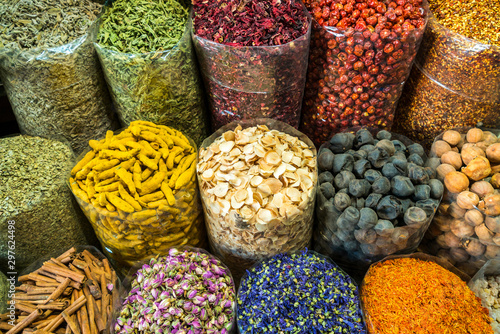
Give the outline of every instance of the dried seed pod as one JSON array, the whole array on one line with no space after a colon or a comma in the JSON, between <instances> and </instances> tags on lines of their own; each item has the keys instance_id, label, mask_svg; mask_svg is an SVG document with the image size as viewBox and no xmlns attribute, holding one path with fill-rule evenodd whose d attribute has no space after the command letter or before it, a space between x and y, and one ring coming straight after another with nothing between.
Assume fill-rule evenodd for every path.
<instances>
[{"instance_id":1,"label":"dried seed pod","mask_svg":"<svg viewBox=\"0 0 500 334\"><path fill-rule=\"evenodd\" d=\"M338 153L343 153L351 149L353 145L354 136L352 134L348 133L336 133L330 140L330 149L333 153L337 154Z\"/></svg>"},{"instance_id":2,"label":"dried seed pod","mask_svg":"<svg viewBox=\"0 0 500 334\"><path fill-rule=\"evenodd\" d=\"M392 242L402 248L406 247L408 239L409 239L410 235L409 231L407 228L399 227L395 227L393 231L391 238Z\"/></svg>"},{"instance_id":3,"label":"dried seed pod","mask_svg":"<svg viewBox=\"0 0 500 334\"><path fill-rule=\"evenodd\" d=\"M415 187L410 179L410 178L402 176L395 176L391 181L391 192L395 195L399 197L404 197L411 196L415 191Z\"/></svg>"},{"instance_id":4,"label":"dried seed pod","mask_svg":"<svg viewBox=\"0 0 500 334\"><path fill-rule=\"evenodd\" d=\"M399 140L392 140L392 142L396 150L396 152L405 152L407 149L406 145Z\"/></svg>"},{"instance_id":5,"label":"dried seed pod","mask_svg":"<svg viewBox=\"0 0 500 334\"><path fill-rule=\"evenodd\" d=\"M331 171L333 167L333 163L335 155L331 152L331 150L327 148L323 148L320 153L318 157L318 166L321 172L322 171Z\"/></svg>"},{"instance_id":6,"label":"dried seed pod","mask_svg":"<svg viewBox=\"0 0 500 334\"><path fill-rule=\"evenodd\" d=\"M490 181L490 182L494 188L499 189L500 187L500 173L495 173L492 177Z\"/></svg>"},{"instance_id":7,"label":"dried seed pod","mask_svg":"<svg viewBox=\"0 0 500 334\"><path fill-rule=\"evenodd\" d=\"M447 248L452 248L459 247L461 244L461 240L451 231L449 231L444 234L444 239L447 246Z\"/></svg>"},{"instance_id":8,"label":"dried seed pod","mask_svg":"<svg viewBox=\"0 0 500 334\"><path fill-rule=\"evenodd\" d=\"M450 248L447 243L445 238L445 234L439 234L435 239L435 243L440 247L438 248L444 249L448 249ZM452 232L451 234L453 234Z\"/></svg>"},{"instance_id":9,"label":"dried seed pod","mask_svg":"<svg viewBox=\"0 0 500 334\"><path fill-rule=\"evenodd\" d=\"M377 206L380 200L382 199L383 195L381 194L372 193L366 198L365 203L365 205L368 209L369 208L375 209Z\"/></svg>"},{"instance_id":10,"label":"dried seed pod","mask_svg":"<svg viewBox=\"0 0 500 334\"><path fill-rule=\"evenodd\" d=\"M374 193L380 194L384 194L388 193L391 189L391 183L388 178L384 177L379 177L371 186Z\"/></svg>"},{"instance_id":11,"label":"dried seed pod","mask_svg":"<svg viewBox=\"0 0 500 334\"><path fill-rule=\"evenodd\" d=\"M403 211L402 203L400 199L394 196L390 195L382 198L379 202L377 206L377 213L380 218L390 220L395 219L401 215Z\"/></svg>"},{"instance_id":12,"label":"dried seed pod","mask_svg":"<svg viewBox=\"0 0 500 334\"><path fill-rule=\"evenodd\" d=\"M452 217L458 219L464 217L464 216L467 211L468 210L461 208L456 202L452 202L454 203L451 203L447 210L447 214Z\"/></svg>"},{"instance_id":13,"label":"dried seed pod","mask_svg":"<svg viewBox=\"0 0 500 334\"><path fill-rule=\"evenodd\" d=\"M467 223L472 226L477 226L481 225L484 221L484 217L482 213L479 210L475 209L470 209L472 210L469 210L465 213L464 218Z\"/></svg>"},{"instance_id":14,"label":"dried seed pod","mask_svg":"<svg viewBox=\"0 0 500 334\"><path fill-rule=\"evenodd\" d=\"M432 157L427 160L425 164L426 167L429 167L435 170L441 163L441 162L440 158Z\"/></svg>"},{"instance_id":15,"label":"dried seed pod","mask_svg":"<svg viewBox=\"0 0 500 334\"><path fill-rule=\"evenodd\" d=\"M366 171L370 169L371 167L371 165L369 161L365 159L358 159L354 164L353 171L357 178L363 178ZM365 151L360 151L363 152Z\"/></svg>"},{"instance_id":16,"label":"dried seed pod","mask_svg":"<svg viewBox=\"0 0 500 334\"><path fill-rule=\"evenodd\" d=\"M416 154L422 157L425 155L425 151L422 145L418 144L419 143L415 143L413 144L408 146L407 148L409 155Z\"/></svg>"},{"instance_id":17,"label":"dried seed pod","mask_svg":"<svg viewBox=\"0 0 500 334\"><path fill-rule=\"evenodd\" d=\"M490 216L486 216L485 219L485 224L492 232L496 233L500 233L500 216L493 216L495 217Z\"/></svg>"},{"instance_id":18,"label":"dried seed pod","mask_svg":"<svg viewBox=\"0 0 500 334\"><path fill-rule=\"evenodd\" d=\"M408 167L408 177L417 184L424 184L428 183L429 179L429 175L423 167L410 163Z\"/></svg>"},{"instance_id":19,"label":"dried seed pod","mask_svg":"<svg viewBox=\"0 0 500 334\"><path fill-rule=\"evenodd\" d=\"M475 143L479 142L483 140L483 132L481 129L477 128L473 128L469 130L466 135L466 138L469 143Z\"/></svg>"},{"instance_id":20,"label":"dried seed pod","mask_svg":"<svg viewBox=\"0 0 500 334\"><path fill-rule=\"evenodd\" d=\"M454 260L450 254L449 250L445 249L440 249L436 254L437 257L449 262L453 265L455 265L456 261ZM436 252L431 252L434 253Z\"/></svg>"},{"instance_id":21,"label":"dried seed pod","mask_svg":"<svg viewBox=\"0 0 500 334\"><path fill-rule=\"evenodd\" d=\"M379 140L385 140L383 139L390 140L392 138L392 134L388 131L386 130L382 130L377 133L376 138Z\"/></svg>"},{"instance_id":22,"label":"dried seed pod","mask_svg":"<svg viewBox=\"0 0 500 334\"><path fill-rule=\"evenodd\" d=\"M431 154L441 158L443 154L449 151L451 151L451 146L446 142L442 140L435 141L431 148Z\"/></svg>"},{"instance_id":23,"label":"dried seed pod","mask_svg":"<svg viewBox=\"0 0 500 334\"><path fill-rule=\"evenodd\" d=\"M319 184L328 183L333 183L334 179L334 177L332 173L328 171L325 171L320 174L318 178L318 182ZM262 181L258 183L260 184Z\"/></svg>"},{"instance_id":24,"label":"dried seed pod","mask_svg":"<svg viewBox=\"0 0 500 334\"><path fill-rule=\"evenodd\" d=\"M465 165L467 165L475 158L481 156L485 157L485 151L480 148L472 144L468 144L462 148L461 155L462 160Z\"/></svg>"},{"instance_id":25,"label":"dried seed pod","mask_svg":"<svg viewBox=\"0 0 500 334\"><path fill-rule=\"evenodd\" d=\"M451 248L450 250L450 254L453 259L457 262L466 262L469 260L470 256L463 248Z\"/></svg>"},{"instance_id":26,"label":"dried seed pod","mask_svg":"<svg viewBox=\"0 0 500 334\"><path fill-rule=\"evenodd\" d=\"M351 200L348 194L339 192L335 195L334 200L334 204L337 209L341 211L343 211L343 210L351 205Z\"/></svg>"},{"instance_id":27,"label":"dried seed pod","mask_svg":"<svg viewBox=\"0 0 500 334\"><path fill-rule=\"evenodd\" d=\"M456 152L450 151L448 151L441 156L441 159L442 163L448 164L454 167L456 169L454 170L459 170L462 166L462 159L460 154Z\"/></svg>"},{"instance_id":28,"label":"dried seed pod","mask_svg":"<svg viewBox=\"0 0 500 334\"><path fill-rule=\"evenodd\" d=\"M377 237L377 233L371 228L369 229L362 229L354 231L354 235L357 241L363 244L371 244L375 242Z\"/></svg>"},{"instance_id":29,"label":"dried seed pod","mask_svg":"<svg viewBox=\"0 0 500 334\"><path fill-rule=\"evenodd\" d=\"M436 179L430 179L428 185L430 186L431 190L430 194L432 198L436 199L440 199L442 196L444 191L444 187L442 182Z\"/></svg>"},{"instance_id":30,"label":"dried seed pod","mask_svg":"<svg viewBox=\"0 0 500 334\"><path fill-rule=\"evenodd\" d=\"M349 184L349 193L354 196L357 197L364 197L368 195L370 191L371 187L370 183L367 180L363 179L354 179L356 180L352 180Z\"/></svg>"},{"instance_id":31,"label":"dried seed pod","mask_svg":"<svg viewBox=\"0 0 500 334\"><path fill-rule=\"evenodd\" d=\"M382 168L382 174L386 177L390 179L391 179L396 176L406 176L406 174L405 170L401 170L396 167L392 162L386 162Z\"/></svg>"},{"instance_id":32,"label":"dried seed pod","mask_svg":"<svg viewBox=\"0 0 500 334\"><path fill-rule=\"evenodd\" d=\"M365 255L369 257L373 257L378 255L382 253L381 252L380 248L376 245L372 243L368 244L361 244L360 247L362 251Z\"/></svg>"},{"instance_id":33,"label":"dried seed pod","mask_svg":"<svg viewBox=\"0 0 500 334\"><path fill-rule=\"evenodd\" d=\"M388 154L390 156L394 155L396 149L393 142L389 140L385 139L381 140L375 145L376 148L380 148L385 150Z\"/></svg>"},{"instance_id":34,"label":"dried seed pod","mask_svg":"<svg viewBox=\"0 0 500 334\"><path fill-rule=\"evenodd\" d=\"M381 168L386 163L390 156L388 152L384 149L379 147L375 149L368 153L368 159L372 165L376 168Z\"/></svg>"},{"instance_id":35,"label":"dried seed pod","mask_svg":"<svg viewBox=\"0 0 500 334\"><path fill-rule=\"evenodd\" d=\"M391 221L382 219L380 219L375 226L374 229L379 236L391 236L393 232L394 228L394 227Z\"/></svg>"},{"instance_id":36,"label":"dried seed pod","mask_svg":"<svg viewBox=\"0 0 500 334\"><path fill-rule=\"evenodd\" d=\"M500 255L500 247L498 246L489 244L489 245L486 246L486 250L484 254L485 257L489 259L495 259L499 257Z\"/></svg>"},{"instance_id":37,"label":"dried seed pod","mask_svg":"<svg viewBox=\"0 0 500 334\"><path fill-rule=\"evenodd\" d=\"M455 193L459 193L465 190L469 187L469 180L466 175L460 172L456 171L448 173L447 173L444 179L444 183L449 192Z\"/></svg>"},{"instance_id":38,"label":"dried seed pod","mask_svg":"<svg viewBox=\"0 0 500 334\"><path fill-rule=\"evenodd\" d=\"M368 154L372 151L375 150L375 146L371 144L367 144L362 146L359 148L359 150L364 151Z\"/></svg>"},{"instance_id":39,"label":"dried seed pod","mask_svg":"<svg viewBox=\"0 0 500 334\"><path fill-rule=\"evenodd\" d=\"M493 187L489 182L485 181L478 181L480 182L476 182L471 185L470 191L475 193L481 198L483 198L490 194L494 193L494 189Z\"/></svg>"},{"instance_id":40,"label":"dried seed pod","mask_svg":"<svg viewBox=\"0 0 500 334\"><path fill-rule=\"evenodd\" d=\"M465 244L465 249L469 255L478 257L482 255L483 255L486 250L486 246L483 245L479 240L475 239L470 239L472 240L468 240Z\"/></svg>"},{"instance_id":41,"label":"dried seed pod","mask_svg":"<svg viewBox=\"0 0 500 334\"><path fill-rule=\"evenodd\" d=\"M446 164L442 164L438 166L436 170L437 171L437 175L439 180L443 181L446 175L449 173L456 171L456 170L452 165Z\"/></svg>"},{"instance_id":42,"label":"dried seed pod","mask_svg":"<svg viewBox=\"0 0 500 334\"><path fill-rule=\"evenodd\" d=\"M472 192L468 191L462 191L457 197L457 203L461 208L469 210L474 208L478 205L479 201L479 196L476 194Z\"/></svg>"},{"instance_id":43,"label":"dried seed pod","mask_svg":"<svg viewBox=\"0 0 500 334\"><path fill-rule=\"evenodd\" d=\"M491 172L491 166L489 160L482 156L480 156L475 158L466 165L468 167L462 168L462 172L468 176L471 180L477 181L481 180L489 176Z\"/></svg>"},{"instance_id":44,"label":"dried seed pod","mask_svg":"<svg viewBox=\"0 0 500 334\"><path fill-rule=\"evenodd\" d=\"M427 215L425 211L420 208L416 207L411 207L405 212L404 217L404 219L405 223L409 226L418 228L419 227L423 225L427 220Z\"/></svg>"},{"instance_id":45,"label":"dried seed pod","mask_svg":"<svg viewBox=\"0 0 500 334\"><path fill-rule=\"evenodd\" d=\"M411 154L408 158L408 162L414 163L415 164L419 166L423 166L424 165L424 161L420 155L415 154Z\"/></svg>"},{"instance_id":46,"label":"dried seed pod","mask_svg":"<svg viewBox=\"0 0 500 334\"><path fill-rule=\"evenodd\" d=\"M452 130L448 130L444 132L443 137L442 139L448 143L449 145L454 146L458 145L461 139L461 135L458 131Z\"/></svg>"},{"instance_id":47,"label":"dried seed pod","mask_svg":"<svg viewBox=\"0 0 500 334\"><path fill-rule=\"evenodd\" d=\"M374 144L374 139L371 133L371 132L366 129L361 129L357 131L355 137L356 147L359 147L368 144Z\"/></svg>"},{"instance_id":48,"label":"dried seed pod","mask_svg":"<svg viewBox=\"0 0 500 334\"><path fill-rule=\"evenodd\" d=\"M439 200L428 199L426 200L421 200L416 202L415 205L415 206L420 208L425 211L428 217L432 216L436 210L439 204Z\"/></svg>"},{"instance_id":49,"label":"dried seed pod","mask_svg":"<svg viewBox=\"0 0 500 334\"><path fill-rule=\"evenodd\" d=\"M343 170L335 176L334 183L335 181L335 186L339 189L349 188L350 183L356 179L355 175L350 171Z\"/></svg>"},{"instance_id":50,"label":"dried seed pod","mask_svg":"<svg viewBox=\"0 0 500 334\"><path fill-rule=\"evenodd\" d=\"M500 194L490 194L484 198L484 204L485 210L484 208L484 213L489 216L495 216L500 215Z\"/></svg>"},{"instance_id":51,"label":"dried seed pod","mask_svg":"<svg viewBox=\"0 0 500 334\"><path fill-rule=\"evenodd\" d=\"M413 196L414 199L418 201L419 200L425 200L430 198L431 192L431 187L428 185L419 185L415 186L415 192Z\"/></svg>"},{"instance_id":52,"label":"dried seed pod","mask_svg":"<svg viewBox=\"0 0 500 334\"><path fill-rule=\"evenodd\" d=\"M474 228L475 233L478 237L483 243L491 243L493 238L494 234L485 224L480 224Z\"/></svg>"},{"instance_id":53,"label":"dried seed pod","mask_svg":"<svg viewBox=\"0 0 500 334\"><path fill-rule=\"evenodd\" d=\"M353 169L354 163L354 159L352 155L346 154L336 154L334 158L332 170L335 175L341 171L352 171Z\"/></svg>"},{"instance_id":54,"label":"dried seed pod","mask_svg":"<svg viewBox=\"0 0 500 334\"><path fill-rule=\"evenodd\" d=\"M366 171L364 175L364 178L371 183L372 183L377 179L383 175L377 170L371 169L370 169Z\"/></svg>"},{"instance_id":55,"label":"dried seed pod","mask_svg":"<svg viewBox=\"0 0 500 334\"><path fill-rule=\"evenodd\" d=\"M320 187L320 190L323 195L327 200L331 198L335 195L335 189L331 183L322 183Z\"/></svg>"},{"instance_id":56,"label":"dried seed pod","mask_svg":"<svg viewBox=\"0 0 500 334\"><path fill-rule=\"evenodd\" d=\"M491 163L500 163L500 143L496 143L491 145L486 149L486 155L488 159L489 159Z\"/></svg>"},{"instance_id":57,"label":"dried seed pod","mask_svg":"<svg viewBox=\"0 0 500 334\"><path fill-rule=\"evenodd\" d=\"M360 213L358 224L359 227L363 229L364 228L370 228L374 227L377 223L378 219L378 217L376 213L373 209L364 207L366 208L364 208L360 209L359 213Z\"/></svg>"}]
</instances>

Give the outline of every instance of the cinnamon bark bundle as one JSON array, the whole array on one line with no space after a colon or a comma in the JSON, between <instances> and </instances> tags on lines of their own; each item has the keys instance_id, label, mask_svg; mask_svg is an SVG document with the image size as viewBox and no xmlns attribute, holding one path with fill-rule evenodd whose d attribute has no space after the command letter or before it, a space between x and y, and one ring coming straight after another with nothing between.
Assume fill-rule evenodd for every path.
<instances>
[{"instance_id":1,"label":"cinnamon bark bundle","mask_svg":"<svg viewBox=\"0 0 500 334\"><path fill-rule=\"evenodd\" d=\"M111 267L107 259L99 259L86 249L78 253L74 247L55 258L51 258L38 269L17 279L22 284L17 287L13 300L16 309L14 322L10 322L9 314L0 315L0 334L101 334L107 332L107 325L111 318L112 304L118 299L117 278L115 271Z\"/></svg>"}]
</instances>

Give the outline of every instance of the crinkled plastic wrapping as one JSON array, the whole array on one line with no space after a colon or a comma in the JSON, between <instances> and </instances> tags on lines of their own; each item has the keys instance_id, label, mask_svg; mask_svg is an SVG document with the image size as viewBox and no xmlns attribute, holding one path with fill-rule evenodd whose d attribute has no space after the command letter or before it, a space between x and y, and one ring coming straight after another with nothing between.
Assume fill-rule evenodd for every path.
<instances>
[{"instance_id":1,"label":"crinkled plastic wrapping","mask_svg":"<svg viewBox=\"0 0 500 334\"><path fill-rule=\"evenodd\" d=\"M421 47L416 59L415 66L409 78L402 95L396 115L395 126L396 131L406 134L412 139L425 143L429 148L432 143L432 139L445 130L462 126L473 126L480 122L489 127L500 127L500 47L481 43L458 34L439 24L435 16L431 14Z\"/></svg>"},{"instance_id":2,"label":"crinkled plastic wrapping","mask_svg":"<svg viewBox=\"0 0 500 334\"><path fill-rule=\"evenodd\" d=\"M111 334L117 333L114 327L120 314L124 302L128 296L131 290L132 282L136 279L138 270L140 270L143 266L148 264L152 257L158 256L161 257L168 256L171 249L176 249L182 251L196 252L208 255L219 262L218 266L226 270L232 282L232 287L235 294L235 300L236 302L236 291L235 282L229 268L218 258L204 249L184 245L182 246L173 246L161 251L148 259L142 260L136 263L130 268L123 281L123 288L120 296L119 303L117 303L113 313L113 317L111 330ZM232 330L228 331L227 334L236 334L236 304L235 302L234 310L232 317ZM169 331L164 333L170 333Z\"/></svg>"},{"instance_id":3,"label":"crinkled plastic wrapping","mask_svg":"<svg viewBox=\"0 0 500 334\"><path fill-rule=\"evenodd\" d=\"M499 282L500 272L500 260L495 259L493 260L488 260L485 264L474 276L468 283L469 288L473 291L478 298L481 298L483 308L484 307L489 309L490 316L493 320L492 325L495 334L500 333L500 326L498 322L500 322L500 309L487 305L492 301L487 301L486 299L488 295L493 295L495 294L493 289L483 294L483 289L487 288L486 280L486 276L494 276L497 283ZM498 299L498 295L493 298Z\"/></svg>"},{"instance_id":4,"label":"crinkled plastic wrapping","mask_svg":"<svg viewBox=\"0 0 500 334\"><path fill-rule=\"evenodd\" d=\"M180 130L191 138L199 145L208 134L208 127L206 119L202 85L191 40L191 23L188 19L183 35L175 47L170 50L136 54L118 52L94 42L109 89L122 125L127 127L132 121L139 120L150 121L157 124L171 126Z\"/></svg>"},{"instance_id":5,"label":"crinkled plastic wrapping","mask_svg":"<svg viewBox=\"0 0 500 334\"><path fill-rule=\"evenodd\" d=\"M500 259L500 233L496 233L488 228L485 223L487 219L492 219L492 223L495 227L494 219L500 219L500 216L491 216L487 215L476 206L472 209L468 210L460 208L454 196L445 188L445 194L436 214L425 235L421 245L422 250L430 254L446 259L459 269L472 276L490 259ZM470 225L466 222L465 214L469 211L480 212L482 216L482 223L476 226ZM470 128L456 128L454 129L463 134ZM494 130L488 129L498 135L500 134L500 130ZM442 139L442 134L435 138L435 141ZM471 236L462 236L466 232ZM462 227L466 227L468 231L464 231ZM473 181L469 183L472 185Z\"/></svg>"},{"instance_id":6,"label":"crinkled plastic wrapping","mask_svg":"<svg viewBox=\"0 0 500 334\"><path fill-rule=\"evenodd\" d=\"M312 234L317 183L317 168L316 166L314 185L303 210L302 214L292 219L285 219L286 224L280 222L272 229L265 232L259 231L255 225L256 218L254 214L250 219L245 219L235 212L230 213L223 217L219 214L215 214L210 206L209 195L204 192L201 179L198 177L206 225L211 249L231 270L235 279L238 283L245 271L258 260L284 252L304 249L310 245ZM312 159L316 159L316 150L313 143L303 134L291 126L282 122L265 118L256 118L258 119L236 121L223 126L204 141L201 148L207 148L226 131L233 130L240 124L243 129L260 125L265 125L271 130L277 130L299 138L309 146L314 155Z\"/></svg>"},{"instance_id":7,"label":"crinkled plastic wrapping","mask_svg":"<svg viewBox=\"0 0 500 334\"><path fill-rule=\"evenodd\" d=\"M121 273L126 273L129 268L138 262L152 257L158 254L167 252L172 246L177 245L206 246L206 235L197 182L195 176L187 185L174 194L176 204L168 206L168 210L162 210L158 207L135 212L131 214L119 211L110 211L103 209L98 209L91 204L81 199L73 192L77 201L85 215L92 225L106 255L110 258ZM90 149L86 149L78 158L77 162L81 160ZM187 136L191 145L196 149L195 143ZM69 173L66 179L69 180Z\"/></svg>"},{"instance_id":8,"label":"crinkled plastic wrapping","mask_svg":"<svg viewBox=\"0 0 500 334\"><path fill-rule=\"evenodd\" d=\"M333 210L325 205L328 201L318 187L317 193L316 214L317 224L315 228L313 237L315 250L330 257L337 263L350 272L363 275L372 263L379 261L392 254L411 254L417 249L437 210L440 199L434 205L434 209L421 226L417 228L408 226L403 222L403 217L397 218L399 224L388 234L381 235L377 233L374 227L361 229L357 224L348 234L336 223L342 213L333 206ZM404 136L392 133L392 140L400 140L406 147L414 143ZM357 233L371 233L377 237L371 242L360 242L368 238L357 237ZM358 129L346 129L346 132L355 133ZM384 247L377 246L377 241L383 241ZM327 142L320 147L320 154L322 148L329 146ZM378 132L374 127L370 129L374 134Z\"/></svg>"},{"instance_id":9,"label":"crinkled plastic wrapping","mask_svg":"<svg viewBox=\"0 0 500 334\"><path fill-rule=\"evenodd\" d=\"M265 118L275 119L289 124L298 129L301 113L302 101L306 77L311 31L311 19L308 13L309 27L307 33L291 42L277 46L257 46L253 47L224 45L197 36L193 32L193 39L209 100L212 128L216 130L228 123L242 119Z\"/></svg>"},{"instance_id":10,"label":"crinkled plastic wrapping","mask_svg":"<svg viewBox=\"0 0 500 334\"><path fill-rule=\"evenodd\" d=\"M64 137L69 141L74 151L78 154L83 151L89 140L97 136L104 136L107 130L116 128L116 123L111 101L95 50L92 44L93 36L90 28L89 33L62 46L51 48L37 48L29 50L19 50L0 48L0 78L3 83L20 129L23 134L46 137Z\"/></svg>"},{"instance_id":11,"label":"crinkled plastic wrapping","mask_svg":"<svg viewBox=\"0 0 500 334\"><path fill-rule=\"evenodd\" d=\"M337 266L338 271L346 277L348 277L351 281L356 287L358 296L359 296L359 289L358 285L355 280L351 277L329 257L312 250L305 250L306 254L310 254L315 255L329 263ZM254 264L247 270L242 278L238 288L238 301L240 297L242 293L242 287L248 276L248 273L258 266L262 263L268 261L264 259L259 262ZM238 322L238 333L243 334L247 332L242 329ZM305 252L301 251L295 250L297 251L291 251L287 254L294 254ZM358 306L364 321L364 314L360 304Z\"/></svg>"},{"instance_id":12,"label":"crinkled plastic wrapping","mask_svg":"<svg viewBox=\"0 0 500 334\"><path fill-rule=\"evenodd\" d=\"M445 260L437 257L422 253L418 252L419 253L415 253L407 255L392 255L385 258L371 265L374 266L379 263L382 263L388 260L403 258L412 258L420 260L429 262L433 262L437 264L456 275L463 281L467 283L470 281L470 276L456 268L452 264ZM364 279L360 289L361 291L361 304L363 312L365 319L366 326L369 334L376 334L380 333L374 326L370 318L370 313L366 309L365 303L366 305L365 299L362 292L365 284L365 280ZM369 269L365 278L369 275ZM405 296L400 296L403 298Z\"/></svg>"},{"instance_id":13,"label":"crinkled plastic wrapping","mask_svg":"<svg viewBox=\"0 0 500 334\"><path fill-rule=\"evenodd\" d=\"M343 129L359 126L375 127L390 130L393 123L396 107L409 74L424 34L425 27L413 30L407 37L395 37L401 46L392 53L383 52L385 47L394 41L387 38L378 49L371 37L365 38L363 34L371 31L356 31L352 29L340 29L335 27L321 26L313 19L313 29L308 73L304 98L303 115L300 129L314 141L318 146L329 139L333 134ZM346 42L349 37L355 37L351 49L362 46L363 56L350 59L353 55L346 51L347 46ZM358 69L354 68L357 61L363 61L363 66ZM424 12L428 13L428 2L424 1ZM370 47L365 49L367 42Z\"/></svg>"}]
</instances>

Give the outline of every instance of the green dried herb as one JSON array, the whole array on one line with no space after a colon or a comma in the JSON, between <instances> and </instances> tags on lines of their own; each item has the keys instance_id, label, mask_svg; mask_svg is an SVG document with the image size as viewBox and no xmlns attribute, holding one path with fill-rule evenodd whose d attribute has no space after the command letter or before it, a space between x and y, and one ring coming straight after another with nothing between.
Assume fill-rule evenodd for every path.
<instances>
[{"instance_id":1,"label":"green dried herb","mask_svg":"<svg viewBox=\"0 0 500 334\"><path fill-rule=\"evenodd\" d=\"M7 312L8 303L7 305L8 300L8 293L10 288L10 284L7 280L7 278L1 271L0 273L0 314Z\"/></svg>"},{"instance_id":2,"label":"green dried herb","mask_svg":"<svg viewBox=\"0 0 500 334\"><path fill-rule=\"evenodd\" d=\"M123 126L127 126L134 120L144 120L173 127L183 132L198 144L207 136L207 130L203 94L190 34L189 10L186 4L174 0L118 0L105 10L100 25L95 45L119 116Z\"/></svg>"}]
</instances>

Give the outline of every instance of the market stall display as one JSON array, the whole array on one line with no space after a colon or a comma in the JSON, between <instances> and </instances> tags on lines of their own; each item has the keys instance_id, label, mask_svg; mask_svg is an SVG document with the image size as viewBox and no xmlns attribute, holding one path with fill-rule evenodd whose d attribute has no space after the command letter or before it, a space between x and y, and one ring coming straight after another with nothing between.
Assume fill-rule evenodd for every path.
<instances>
[{"instance_id":1,"label":"market stall display","mask_svg":"<svg viewBox=\"0 0 500 334\"><path fill-rule=\"evenodd\" d=\"M313 140L316 145L320 145L341 129L359 126L377 127L390 130L394 119L395 108L419 47L427 22L428 6L426 0L401 0L397 1L359 0L306 0L305 3L314 19L308 73L304 99L303 116L300 129Z\"/></svg>"},{"instance_id":2,"label":"market stall display","mask_svg":"<svg viewBox=\"0 0 500 334\"><path fill-rule=\"evenodd\" d=\"M120 309L114 325L114 333L120 334L143 333L204 333L223 334L232 333L236 324L235 306L236 292L233 279L229 270L224 264L203 250L188 247L170 249L167 256L154 258L140 267L131 277L130 289Z\"/></svg>"},{"instance_id":3,"label":"market stall display","mask_svg":"<svg viewBox=\"0 0 500 334\"><path fill-rule=\"evenodd\" d=\"M454 130L449 130L437 137L432 147L431 152L436 158L438 178L444 180L445 192L443 200L422 242L423 250L431 254L447 259L462 271L472 275L489 259L500 257L500 195L498 190L500 186L500 140L495 133L477 128L462 128Z\"/></svg>"},{"instance_id":4,"label":"market stall display","mask_svg":"<svg viewBox=\"0 0 500 334\"><path fill-rule=\"evenodd\" d=\"M116 134L110 131L103 140L92 140L88 143L91 148L72 169L69 181L72 191L81 207L94 228L106 255L113 259L120 268L127 268L140 261L163 253L175 245L184 245L203 246L205 242L205 232L195 173L197 152L196 145L180 132L169 127L144 121L133 121L129 127Z\"/></svg>"},{"instance_id":5,"label":"market stall display","mask_svg":"<svg viewBox=\"0 0 500 334\"><path fill-rule=\"evenodd\" d=\"M423 143L430 148L433 138L442 132L455 127L474 126L479 122L488 127L500 127L500 33L497 28L500 23L500 4L496 1L481 0L475 1L455 1L429 0L431 13L420 51L417 56L414 67L406 85L396 115L395 130Z\"/></svg>"},{"instance_id":6,"label":"market stall display","mask_svg":"<svg viewBox=\"0 0 500 334\"><path fill-rule=\"evenodd\" d=\"M316 151L309 139L289 125L278 121L266 119L256 119L249 121L234 122L225 126L204 141L199 153L197 173L210 243L213 250L230 268L237 281L253 263L278 253L302 249L308 246L311 240L317 179Z\"/></svg>"},{"instance_id":7,"label":"market stall display","mask_svg":"<svg viewBox=\"0 0 500 334\"><path fill-rule=\"evenodd\" d=\"M371 266L361 286L361 300L366 322L368 333L378 334L401 333L405 332L422 334L424 333L493 334L487 309L483 308L480 301L468 287L465 281L469 278L445 261L441 262L437 259L418 253L412 256L398 257L390 257Z\"/></svg>"},{"instance_id":8,"label":"market stall display","mask_svg":"<svg viewBox=\"0 0 500 334\"><path fill-rule=\"evenodd\" d=\"M26 1L2 1L0 7L0 77L22 133L35 136L58 138L63 137L69 141L74 151L78 154L83 150L87 142L95 136L103 136L106 131L115 127L115 119L108 92L93 45L92 25L101 11L102 4L89 0L60 0L56 8L51 0L32 0Z\"/></svg>"},{"instance_id":9,"label":"market stall display","mask_svg":"<svg viewBox=\"0 0 500 334\"><path fill-rule=\"evenodd\" d=\"M7 330L7 334L29 333L98 333L107 332L111 322L111 317L113 310L113 304L118 302L119 296L120 283L115 272L105 257L95 247L80 246L70 249L56 257L48 259L42 263L35 263L29 267L28 273L18 277L19 284L14 295L15 306L17 313L14 327L5 321L0 322L0 330Z\"/></svg>"},{"instance_id":10,"label":"market stall display","mask_svg":"<svg viewBox=\"0 0 500 334\"><path fill-rule=\"evenodd\" d=\"M284 330L295 333L309 333L313 330L323 333L346 333L357 334L366 333L361 310L358 289L353 280L329 259L314 252L308 251L301 251L289 254L284 253L276 255L257 264L249 270L242 280L238 293L237 302L238 325L239 333L278 333Z\"/></svg>"},{"instance_id":11,"label":"market stall display","mask_svg":"<svg viewBox=\"0 0 500 334\"><path fill-rule=\"evenodd\" d=\"M14 245L15 261L15 269L21 270L41 256L68 248L75 244L98 244L91 227L80 210L65 182L65 177L70 170L75 158L69 144L45 138L20 135L0 139L0 232L0 270L8 273L9 259L9 249L12 256L12 245Z\"/></svg>"},{"instance_id":12,"label":"market stall display","mask_svg":"<svg viewBox=\"0 0 500 334\"><path fill-rule=\"evenodd\" d=\"M143 120L174 127L186 134L199 145L208 134L208 125L206 120L202 86L197 67L195 55L191 40L191 27L189 17L189 7L186 2L178 0L159 1L137 0L116 0L106 7L99 23L95 46L118 114L123 125L128 126L132 121Z\"/></svg>"},{"instance_id":13,"label":"market stall display","mask_svg":"<svg viewBox=\"0 0 500 334\"><path fill-rule=\"evenodd\" d=\"M430 167L425 167L427 157L422 146L400 135L392 134L388 131L364 128L357 131L336 134L320 148L318 157L319 179L316 213L318 223L314 233L315 250L331 257L344 268L365 271L370 264L394 253L405 254L415 252L437 209L443 194L443 183L436 178L436 171Z\"/></svg>"},{"instance_id":14,"label":"market stall display","mask_svg":"<svg viewBox=\"0 0 500 334\"><path fill-rule=\"evenodd\" d=\"M477 273L468 284L471 290L475 293L477 297L481 298L482 305L489 310L489 314L492 319L492 328L495 333L500 333L500 260L489 260Z\"/></svg>"},{"instance_id":15,"label":"market stall display","mask_svg":"<svg viewBox=\"0 0 500 334\"><path fill-rule=\"evenodd\" d=\"M301 112L303 92L305 83L311 30L311 19L301 1L293 0L270 1L266 0L245 1L235 0L221 0L211 1L193 0L193 38L208 96L213 129L216 130L222 126L233 121L263 117L277 119L298 128Z\"/></svg>"}]
</instances>

